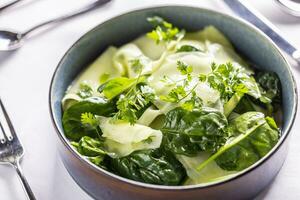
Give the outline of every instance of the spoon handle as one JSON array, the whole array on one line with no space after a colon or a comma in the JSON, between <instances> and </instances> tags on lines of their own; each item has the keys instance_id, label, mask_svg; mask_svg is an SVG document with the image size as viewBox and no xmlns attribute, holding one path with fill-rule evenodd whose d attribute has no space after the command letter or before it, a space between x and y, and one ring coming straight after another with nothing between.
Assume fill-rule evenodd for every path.
<instances>
[{"instance_id":1,"label":"spoon handle","mask_svg":"<svg viewBox=\"0 0 300 200\"><path fill-rule=\"evenodd\" d=\"M67 20L85 13L94 9L112 0L97 0L92 3L88 5L70 13L57 18L46 21L31 28L21 35L22 38L27 38L31 36L39 29L46 28L42 30L48 29L55 26L56 25Z\"/></svg>"},{"instance_id":2,"label":"spoon handle","mask_svg":"<svg viewBox=\"0 0 300 200\"><path fill-rule=\"evenodd\" d=\"M0 12L18 3L24 0L16 0L14 1L13 1L1 7L0 8Z\"/></svg>"},{"instance_id":3,"label":"spoon handle","mask_svg":"<svg viewBox=\"0 0 300 200\"><path fill-rule=\"evenodd\" d=\"M292 56L300 65L300 50L297 50L293 52Z\"/></svg>"},{"instance_id":4,"label":"spoon handle","mask_svg":"<svg viewBox=\"0 0 300 200\"><path fill-rule=\"evenodd\" d=\"M300 64L300 49L298 48L287 40L274 25L257 11L253 9L251 5L246 3L245 1L239 0L223 0L233 12L237 14L238 16L251 23L266 34L270 38L284 51L296 61Z\"/></svg>"}]
</instances>

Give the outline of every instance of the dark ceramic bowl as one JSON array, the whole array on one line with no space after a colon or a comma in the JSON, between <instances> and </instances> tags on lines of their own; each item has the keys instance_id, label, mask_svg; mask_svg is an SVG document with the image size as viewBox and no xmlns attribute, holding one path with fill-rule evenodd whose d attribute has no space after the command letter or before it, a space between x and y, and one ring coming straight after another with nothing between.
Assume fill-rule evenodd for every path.
<instances>
[{"instance_id":1,"label":"dark ceramic bowl","mask_svg":"<svg viewBox=\"0 0 300 200\"><path fill-rule=\"evenodd\" d=\"M177 6L163 6L138 10L118 16L103 23L87 33L70 48L57 67L52 80L50 91L50 111L59 139L59 148L62 160L67 170L80 187L95 199L116 200L138 200L147 199L163 200L222 199L251 199L267 186L277 174L282 166L286 157L287 150L288 136L294 122L297 104L296 86L288 63L280 51L271 40L266 37L262 32L245 22L235 18L213 11L200 8ZM224 33L234 45L236 49L250 60L258 65L261 70L275 71L279 76L282 84L283 98L283 114L282 137L272 151L257 163L230 179L208 184L185 186L163 186L147 184L126 179L96 167L85 160L72 148L64 134L61 120L62 114L61 101L67 88L80 72L110 45L118 46L128 42L151 29L150 25L146 22L146 18L155 15L162 16L177 26L184 28L188 31L196 31L207 25L214 25Z\"/></svg>"}]
</instances>

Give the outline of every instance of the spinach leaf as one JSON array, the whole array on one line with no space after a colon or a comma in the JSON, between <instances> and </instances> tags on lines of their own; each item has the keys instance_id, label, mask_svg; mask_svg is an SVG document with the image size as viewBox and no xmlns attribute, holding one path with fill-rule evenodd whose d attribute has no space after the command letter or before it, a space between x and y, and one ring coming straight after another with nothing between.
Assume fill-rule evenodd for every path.
<instances>
[{"instance_id":1,"label":"spinach leaf","mask_svg":"<svg viewBox=\"0 0 300 200\"><path fill-rule=\"evenodd\" d=\"M72 142L72 145L77 149L78 153L79 153L87 158L89 161L102 168L107 169L107 163L109 158L106 154L105 150L104 149L104 145L103 141L99 139L95 139L87 136L85 136L81 138L79 142Z\"/></svg>"},{"instance_id":2,"label":"spinach leaf","mask_svg":"<svg viewBox=\"0 0 300 200\"><path fill-rule=\"evenodd\" d=\"M107 82L103 84L98 88L98 92L103 93L106 98L111 99L115 97L129 89L136 84L137 84L137 79L135 78L120 77L109 80L108 82ZM139 78L139 82L138 83L143 81L146 79L142 78Z\"/></svg>"},{"instance_id":3,"label":"spinach leaf","mask_svg":"<svg viewBox=\"0 0 300 200\"><path fill-rule=\"evenodd\" d=\"M156 150L137 151L133 153L128 156L116 159L112 159L111 163L112 171L122 176L130 179L147 183L163 185L179 185L183 180L186 176L185 170L179 161L175 158L173 154L162 149L154 149Z\"/></svg>"},{"instance_id":4,"label":"spinach leaf","mask_svg":"<svg viewBox=\"0 0 300 200\"><path fill-rule=\"evenodd\" d=\"M78 141L84 136L97 136L97 130L93 129L92 129L84 124L82 124L81 117L83 113L91 113L95 115L104 116L109 116L116 112L116 109L115 102L111 101L106 101L108 100L98 97L91 97L76 103L71 106L66 110L65 111L63 115L62 122L65 134L67 138L74 141Z\"/></svg>"},{"instance_id":5,"label":"spinach leaf","mask_svg":"<svg viewBox=\"0 0 300 200\"><path fill-rule=\"evenodd\" d=\"M261 93L261 97L258 99L256 99L249 95L244 95L243 97L234 110L236 112L241 114L247 112L252 111L256 111L261 112L268 116L273 116L274 114L274 110L278 110L276 109L280 107L277 105L281 103L281 94L280 83L279 79L275 73L269 72L259 72L257 76L255 77L260 89Z\"/></svg>"},{"instance_id":6,"label":"spinach leaf","mask_svg":"<svg viewBox=\"0 0 300 200\"><path fill-rule=\"evenodd\" d=\"M179 52L194 52L201 51L201 50L193 46L189 45L183 45L179 48L178 48L176 52L178 53Z\"/></svg>"},{"instance_id":7,"label":"spinach leaf","mask_svg":"<svg viewBox=\"0 0 300 200\"><path fill-rule=\"evenodd\" d=\"M248 96L244 96L239 102L235 109L234 108L234 112L239 113L237 114L242 114L246 112L252 111L256 111L254 107L253 103L249 97Z\"/></svg>"},{"instance_id":8,"label":"spinach leaf","mask_svg":"<svg viewBox=\"0 0 300 200\"><path fill-rule=\"evenodd\" d=\"M256 77L256 79L257 81L264 91L263 90L263 95L272 100L272 102L279 103L281 102L281 88L280 81L278 77L275 73L271 72L259 72Z\"/></svg>"},{"instance_id":9,"label":"spinach leaf","mask_svg":"<svg viewBox=\"0 0 300 200\"><path fill-rule=\"evenodd\" d=\"M108 73L104 73L100 76L99 81L101 84L102 84L108 81L111 75Z\"/></svg>"},{"instance_id":10,"label":"spinach leaf","mask_svg":"<svg viewBox=\"0 0 300 200\"><path fill-rule=\"evenodd\" d=\"M127 121L133 124L137 121L138 117L141 113L143 111L149 106L150 102L154 100L155 96L154 91L152 88L145 84L147 77L141 74L145 66L144 62L140 59L132 59L131 62L132 68L135 73L137 73L137 78L132 78L120 77L112 79L107 82L103 84L98 88L98 92L102 93L105 97L109 99L113 99L114 97L119 96L118 100L116 103L118 111L115 115L114 118L118 120L122 120Z\"/></svg>"},{"instance_id":11,"label":"spinach leaf","mask_svg":"<svg viewBox=\"0 0 300 200\"><path fill-rule=\"evenodd\" d=\"M110 163L111 158L108 156L104 156L100 155L100 156L91 157L87 157L88 160L94 164L108 171L110 171L109 163Z\"/></svg>"},{"instance_id":12,"label":"spinach leaf","mask_svg":"<svg viewBox=\"0 0 300 200\"><path fill-rule=\"evenodd\" d=\"M167 113L166 117L165 122L161 130L164 134L163 142L166 148L176 154L181 154L185 155L190 156L196 155L198 151L209 151L214 152L221 146L225 143L227 136L226 132L224 130L227 125L227 120L225 116L217 110L210 108L203 107L202 109L195 109L191 111L188 111L182 108L176 108Z\"/></svg>"},{"instance_id":13,"label":"spinach leaf","mask_svg":"<svg viewBox=\"0 0 300 200\"><path fill-rule=\"evenodd\" d=\"M262 112L263 114L271 116L272 114L272 112L269 112L273 109L268 106L272 106L269 104L262 104L262 102L258 100L254 99L250 96L249 95L245 95L240 101L234 110L235 113L241 114L252 111Z\"/></svg>"},{"instance_id":14,"label":"spinach leaf","mask_svg":"<svg viewBox=\"0 0 300 200\"><path fill-rule=\"evenodd\" d=\"M105 155L107 153L103 150L104 148L104 146L103 141L98 140L100 139L95 139L87 136L83 136L78 143L78 145L77 149L79 153L83 155L92 157L101 155Z\"/></svg>"},{"instance_id":15,"label":"spinach leaf","mask_svg":"<svg viewBox=\"0 0 300 200\"><path fill-rule=\"evenodd\" d=\"M269 152L277 142L279 137L279 131L274 126L275 122L271 117L266 119L263 113L257 112L248 112L241 115L229 123L228 131L231 137L224 146L219 149L218 151L197 167L198 172L205 167L211 162L215 160L218 165L223 169L229 171L239 171L244 169L250 166L256 162Z\"/></svg>"},{"instance_id":16,"label":"spinach leaf","mask_svg":"<svg viewBox=\"0 0 300 200\"><path fill-rule=\"evenodd\" d=\"M244 169L250 166L256 162L270 151L277 142L279 137L278 130L271 127L264 117L264 115L253 112L248 112L235 120L231 125L232 132L239 135L244 133L252 127L254 122L262 120L264 123L256 128L247 138L242 140L234 146L225 152L220 156L216 160L217 164L224 170L233 171L239 171Z\"/></svg>"}]
</instances>

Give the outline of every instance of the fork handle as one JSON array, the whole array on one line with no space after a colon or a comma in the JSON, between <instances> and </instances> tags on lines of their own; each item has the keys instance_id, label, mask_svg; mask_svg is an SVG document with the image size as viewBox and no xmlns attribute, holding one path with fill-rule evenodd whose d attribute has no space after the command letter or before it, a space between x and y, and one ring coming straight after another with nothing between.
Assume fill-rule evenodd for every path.
<instances>
[{"instance_id":1,"label":"fork handle","mask_svg":"<svg viewBox=\"0 0 300 200\"><path fill-rule=\"evenodd\" d=\"M14 163L13 164L14 168L15 168L20 179L24 190L27 196L28 200L36 200L36 199L26 179L23 172L19 162L19 160L18 160Z\"/></svg>"}]
</instances>

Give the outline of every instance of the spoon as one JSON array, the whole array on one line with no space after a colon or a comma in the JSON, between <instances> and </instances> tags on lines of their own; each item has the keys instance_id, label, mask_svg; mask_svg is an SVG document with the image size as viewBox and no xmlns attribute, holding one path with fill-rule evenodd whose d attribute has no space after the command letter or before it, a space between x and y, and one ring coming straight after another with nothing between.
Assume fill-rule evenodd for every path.
<instances>
[{"instance_id":1,"label":"spoon","mask_svg":"<svg viewBox=\"0 0 300 200\"><path fill-rule=\"evenodd\" d=\"M280 7L286 12L290 14L295 16L300 17L300 0L275 0Z\"/></svg>"},{"instance_id":2,"label":"spoon","mask_svg":"<svg viewBox=\"0 0 300 200\"><path fill-rule=\"evenodd\" d=\"M21 2L22 1L24 0L16 0L14 1L13 1L1 7L0 8L0 12L16 4Z\"/></svg>"},{"instance_id":3,"label":"spoon","mask_svg":"<svg viewBox=\"0 0 300 200\"><path fill-rule=\"evenodd\" d=\"M19 48L23 45L24 41L34 34L38 29L46 28L47 29L67 20L79 15L83 14L100 6L112 0L97 0L92 3L80 9L73 12L57 18L44 22L33 27L23 33L5 30L0 30L0 51L9 51L14 50Z\"/></svg>"}]
</instances>

